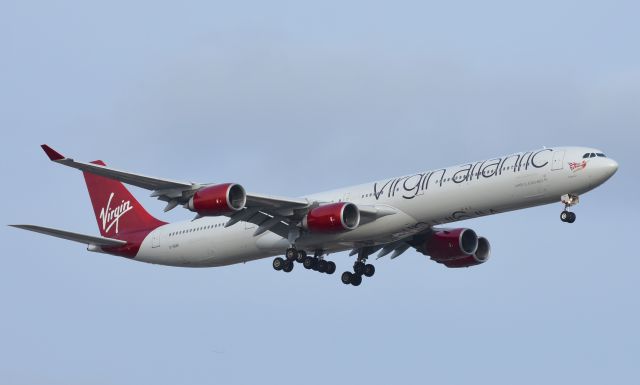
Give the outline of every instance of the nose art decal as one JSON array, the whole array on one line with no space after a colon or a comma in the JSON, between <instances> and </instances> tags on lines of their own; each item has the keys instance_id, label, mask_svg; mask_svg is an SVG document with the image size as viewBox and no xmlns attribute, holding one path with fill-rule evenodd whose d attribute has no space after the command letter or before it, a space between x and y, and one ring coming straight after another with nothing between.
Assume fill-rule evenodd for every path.
<instances>
[{"instance_id":1,"label":"nose art decal","mask_svg":"<svg viewBox=\"0 0 640 385\"><path fill-rule=\"evenodd\" d=\"M582 170L586 168L587 164L586 160L581 161L583 162L569 162L569 166L571 171L576 172Z\"/></svg>"}]
</instances>

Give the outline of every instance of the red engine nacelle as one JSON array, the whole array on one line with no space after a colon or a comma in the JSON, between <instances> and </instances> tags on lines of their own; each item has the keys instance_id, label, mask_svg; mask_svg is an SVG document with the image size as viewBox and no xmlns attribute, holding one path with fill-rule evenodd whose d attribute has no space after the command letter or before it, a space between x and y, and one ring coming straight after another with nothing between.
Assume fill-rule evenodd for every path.
<instances>
[{"instance_id":1,"label":"red engine nacelle","mask_svg":"<svg viewBox=\"0 0 640 385\"><path fill-rule=\"evenodd\" d=\"M464 228L450 229L436 231L427 239L423 249L425 254L429 255L434 260L438 262L442 262L450 260L455 260L473 255L476 251L478 247L478 237L473 230Z\"/></svg>"},{"instance_id":2,"label":"red engine nacelle","mask_svg":"<svg viewBox=\"0 0 640 385\"><path fill-rule=\"evenodd\" d=\"M228 214L238 211L245 207L246 201L246 192L242 186L234 183L228 183L205 187L199 190L191 197L187 205L188 209L204 216L216 216Z\"/></svg>"},{"instance_id":3,"label":"red engine nacelle","mask_svg":"<svg viewBox=\"0 0 640 385\"><path fill-rule=\"evenodd\" d=\"M490 253L490 245L488 240L481 236L478 240L478 246L475 254L458 259L441 262L446 266L450 268L456 268L469 267L481 264L485 262L489 259Z\"/></svg>"},{"instance_id":4,"label":"red engine nacelle","mask_svg":"<svg viewBox=\"0 0 640 385\"><path fill-rule=\"evenodd\" d=\"M355 204L343 202L324 205L311 210L303 219L302 224L304 228L312 232L334 233L356 229L360 221L360 213L358 208Z\"/></svg>"}]
</instances>

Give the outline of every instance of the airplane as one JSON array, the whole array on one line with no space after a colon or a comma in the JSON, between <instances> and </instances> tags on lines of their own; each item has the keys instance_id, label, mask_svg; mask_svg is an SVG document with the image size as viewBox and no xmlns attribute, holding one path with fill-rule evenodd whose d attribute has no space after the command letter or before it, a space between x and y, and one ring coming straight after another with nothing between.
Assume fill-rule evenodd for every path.
<instances>
[{"instance_id":1,"label":"airplane","mask_svg":"<svg viewBox=\"0 0 640 385\"><path fill-rule=\"evenodd\" d=\"M30 225L9 225L15 227L86 244L89 251L110 254L153 264L183 267L211 267L235 264L275 256L272 266L276 271L291 272L297 263L310 270L328 274L336 273L336 263L325 258L330 254L350 250L350 256L357 255L352 271L345 271L340 278L345 285L360 286L364 277L373 277L376 267L366 261L371 256L396 258L411 248L448 268L464 268L483 264L490 258L490 242L470 228L439 227L459 221L558 202L565 206L559 217L564 223L574 223L577 214L569 210L578 203L581 195L601 185L616 173L619 165L598 149L583 147L558 147L537 149L455 166L430 170L296 198L280 197L246 192L242 185L235 183L195 183L146 176L108 167L101 160L85 163L64 156L47 145L41 145L51 161L80 170L84 176L101 236L87 235L53 228ZM172 223L163 222L149 214L122 183L150 190L151 196L167 203L164 212L180 206L196 214L193 219Z\"/></svg>"}]
</instances>

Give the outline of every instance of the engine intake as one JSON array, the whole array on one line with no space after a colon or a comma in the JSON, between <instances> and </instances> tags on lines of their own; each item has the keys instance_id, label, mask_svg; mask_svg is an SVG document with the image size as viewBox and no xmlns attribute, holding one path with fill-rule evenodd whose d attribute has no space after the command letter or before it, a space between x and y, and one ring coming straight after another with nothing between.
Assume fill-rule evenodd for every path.
<instances>
[{"instance_id":1,"label":"engine intake","mask_svg":"<svg viewBox=\"0 0 640 385\"><path fill-rule=\"evenodd\" d=\"M450 268L456 268L469 267L481 264L485 262L489 259L491 250L489 241L483 237L479 237L478 240L478 247L476 253L470 256L467 256L459 259L442 262L444 265Z\"/></svg>"},{"instance_id":2,"label":"engine intake","mask_svg":"<svg viewBox=\"0 0 640 385\"><path fill-rule=\"evenodd\" d=\"M343 202L324 205L311 210L303 219L302 224L304 228L312 232L329 233L335 233L352 230L358 227L360 220L360 212L356 204Z\"/></svg>"},{"instance_id":3,"label":"engine intake","mask_svg":"<svg viewBox=\"0 0 640 385\"><path fill-rule=\"evenodd\" d=\"M203 216L217 216L229 214L240 210L244 208L246 203L246 193L244 189L241 185L232 183L225 183L206 187L199 190L191 197L187 205L188 209L197 213Z\"/></svg>"},{"instance_id":4,"label":"engine intake","mask_svg":"<svg viewBox=\"0 0 640 385\"><path fill-rule=\"evenodd\" d=\"M474 255L479 247L479 240L477 235L473 230L465 228L452 229L440 230L433 233L427 240L423 248L425 254L429 255L434 260L438 262L442 262L450 260L455 260Z\"/></svg>"}]
</instances>

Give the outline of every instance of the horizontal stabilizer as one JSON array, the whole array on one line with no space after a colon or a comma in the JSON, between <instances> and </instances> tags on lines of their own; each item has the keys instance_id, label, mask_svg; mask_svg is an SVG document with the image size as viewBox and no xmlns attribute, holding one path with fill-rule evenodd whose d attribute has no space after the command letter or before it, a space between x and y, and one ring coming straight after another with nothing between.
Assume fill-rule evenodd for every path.
<instances>
[{"instance_id":1,"label":"horizontal stabilizer","mask_svg":"<svg viewBox=\"0 0 640 385\"><path fill-rule=\"evenodd\" d=\"M81 234L57 229L31 225L9 225L9 226L39 233L55 237L73 241L90 245L112 247L122 246L126 244L126 241L109 238Z\"/></svg>"}]
</instances>

